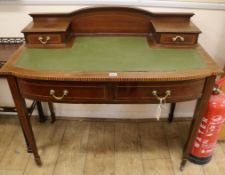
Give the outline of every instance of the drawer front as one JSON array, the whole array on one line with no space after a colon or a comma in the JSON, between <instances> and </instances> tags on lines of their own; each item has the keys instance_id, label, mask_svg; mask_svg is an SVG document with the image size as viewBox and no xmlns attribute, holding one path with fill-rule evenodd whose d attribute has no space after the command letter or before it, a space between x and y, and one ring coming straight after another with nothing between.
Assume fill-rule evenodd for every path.
<instances>
[{"instance_id":1,"label":"drawer front","mask_svg":"<svg viewBox=\"0 0 225 175\"><path fill-rule=\"evenodd\" d=\"M183 45L193 45L197 43L197 42L198 35L196 34L182 34L176 33L178 34L161 34L160 41L161 44L166 44Z\"/></svg>"},{"instance_id":2,"label":"drawer front","mask_svg":"<svg viewBox=\"0 0 225 175\"><path fill-rule=\"evenodd\" d=\"M107 85L106 85L102 83L92 83L64 82L48 81L44 81L24 80L20 79L19 78L18 83L21 93L25 98L43 100L43 101L64 102L78 102L99 101L104 101L108 99L108 90Z\"/></svg>"},{"instance_id":3,"label":"drawer front","mask_svg":"<svg viewBox=\"0 0 225 175\"><path fill-rule=\"evenodd\" d=\"M39 44L43 45L54 44L59 44L63 42L62 35L60 34L48 34L44 33L46 34L28 34L26 35L26 39L27 43L32 44Z\"/></svg>"},{"instance_id":4,"label":"drawer front","mask_svg":"<svg viewBox=\"0 0 225 175\"><path fill-rule=\"evenodd\" d=\"M159 98L160 97L165 97L169 90L170 94L166 99L167 102L185 101L194 99L199 98L201 97L204 85L204 80L195 80L193 81L189 81L169 82L147 83L120 83L116 85L115 86L114 96L115 100L119 101L144 102L144 101L149 102L158 103L159 101L156 96L156 95L152 95L154 90Z\"/></svg>"}]
</instances>

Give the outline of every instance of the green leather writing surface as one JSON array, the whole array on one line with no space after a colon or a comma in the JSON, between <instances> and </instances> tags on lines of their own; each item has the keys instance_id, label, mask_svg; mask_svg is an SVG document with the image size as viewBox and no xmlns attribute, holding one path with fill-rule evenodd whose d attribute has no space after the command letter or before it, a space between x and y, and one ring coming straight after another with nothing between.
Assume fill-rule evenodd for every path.
<instances>
[{"instance_id":1,"label":"green leather writing surface","mask_svg":"<svg viewBox=\"0 0 225 175\"><path fill-rule=\"evenodd\" d=\"M202 68L206 66L206 64L201 57L196 51L195 49L179 49L157 48L150 48L145 37L76 37L74 44L72 48L50 49L40 49L36 48L34 49L28 48L21 56L15 64L15 66L27 69L42 71L113 71L176 71L194 69Z\"/></svg>"}]
</instances>

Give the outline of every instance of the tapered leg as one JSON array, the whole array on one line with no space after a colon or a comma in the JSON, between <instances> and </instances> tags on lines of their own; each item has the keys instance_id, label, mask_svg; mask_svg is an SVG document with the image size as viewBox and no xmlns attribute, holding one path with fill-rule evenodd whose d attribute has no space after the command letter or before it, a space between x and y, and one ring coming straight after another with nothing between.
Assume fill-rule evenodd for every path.
<instances>
[{"instance_id":1,"label":"tapered leg","mask_svg":"<svg viewBox=\"0 0 225 175\"><path fill-rule=\"evenodd\" d=\"M210 97L211 96L213 87L215 83L215 76L210 76L212 77L207 78L205 84L202 97L198 100L195 110L191 125L189 130L189 134L183 151L183 156L181 164L180 169L183 170L185 165L187 161L188 155L190 152L198 131L200 124L205 113L207 109L207 105Z\"/></svg>"},{"instance_id":2,"label":"tapered leg","mask_svg":"<svg viewBox=\"0 0 225 175\"><path fill-rule=\"evenodd\" d=\"M49 102L48 103L49 108L51 115L50 113L51 117L51 123L54 123L56 119L55 117L54 106L53 108L53 103Z\"/></svg>"},{"instance_id":3,"label":"tapered leg","mask_svg":"<svg viewBox=\"0 0 225 175\"><path fill-rule=\"evenodd\" d=\"M32 149L29 144L28 140L23 129L22 127L22 129L23 133L27 147L27 151L28 153L32 153Z\"/></svg>"},{"instance_id":4,"label":"tapered leg","mask_svg":"<svg viewBox=\"0 0 225 175\"><path fill-rule=\"evenodd\" d=\"M41 102L39 101L37 101L37 108L39 116L39 120L42 124L43 123L47 120L47 118L44 114Z\"/></svg>"},{"instance_id":5,"label":"tapered leg","mask_svg":"<svg viewBox=\"0 0 225 175\"><path fill-rule=\"evenodd\" d=\"M171 123L173 121L175 108L176 107L176 103L171 103L170 111L168 119L168 122Z\"/></svg>"},{"instance_id":6,"label":"tapered leg","mask_svg":"<svg viewBox=\"0 0 225 175\"><path fill-rule=\"evenodd\" d=\"M180 171L183 171L187 161L188 160L183 158L180 165Z\"/></svg>"},{"instance_id":7,"label":"tapered leg","mask_svg":"<svg viewBox=\"0 0 225 175\"><path fill-rule=\"evenodd\" d=\"M13 98L15 105L17 109L20 122L22 129L24 132L25 137L27 140L27 142L32 151L37 165L41 165L42 164L41 161L37 148L36 143L31 125L28 115L28 113L25 102L24 98L21 96L17 82L16 78L9 76L11 77L7 77L7 78L9 85Z\"/></svg>"}]
</instances>

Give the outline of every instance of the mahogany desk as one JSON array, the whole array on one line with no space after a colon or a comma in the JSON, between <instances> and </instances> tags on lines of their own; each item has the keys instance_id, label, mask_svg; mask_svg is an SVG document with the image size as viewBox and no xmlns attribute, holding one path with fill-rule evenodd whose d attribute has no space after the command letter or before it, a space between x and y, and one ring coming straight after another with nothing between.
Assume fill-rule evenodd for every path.
<instances>
[{"instance_id":1,"label":"mahogany desk","mask_svg":"<svg viewBox=\"0 0 225 175\"><path fill-rule=\"evenodd\" d=\"M23 30L27 43L20 48L2 69L0 74L7 78L19 115L22 127L28 140L29 145L33 152L36 163L41 166L41 162L30 122L27 116L27 110L25 106L25 98L42 101L62 103L84 103L129 104L159 103L160 97L170 103L198 99L192 123L185 147L181 167L183 169L198 128L205 111L207 103L213 87L216 76L222 72L203 49L197 44L198 36L200 32L198 28L190 22L191 13L180 14L162 13L153 13L137 9L121 7L99 7L86 9L64 14L32 14L33 21Z\"/></svg>"}]
</instances>

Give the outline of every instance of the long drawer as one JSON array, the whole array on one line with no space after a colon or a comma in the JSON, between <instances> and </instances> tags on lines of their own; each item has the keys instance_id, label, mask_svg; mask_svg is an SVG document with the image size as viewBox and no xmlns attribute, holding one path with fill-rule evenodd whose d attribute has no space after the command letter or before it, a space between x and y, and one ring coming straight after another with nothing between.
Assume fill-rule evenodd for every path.
<instances>
[{"instance_id":1,"label":"long drawer","mask_svg":"<svg viewBox=\"0 0 225 175\"><path fill-rule=\"evenodd\" d=\"M204 79L202 80L183 81L169 82L165 82L143 83L119 83L115 86L114 95L114 99L117 101L121 101L140 102L140 101L145 102L157 103L159 102L159 98L161 98L165 97L166 102L174 102L190 100L199 98L201 97L204 85Z\"/></svg>"},{"instance_id":2,"label":"long drawer","mask_svg":"<svg viewBox=\"0 0 225 175\"><path fill-rule=\"evenodd\" d=\"M62 102L76 102L97 101L104 101L108 99L108 89L106 84L102 83L93 83L71 82L49 81L27 80L19 79L18 82L21 94L26 98L33 99L37 99L45 101Z\"/></svg>"}]
</instances>

